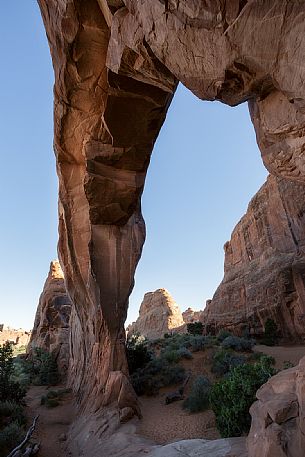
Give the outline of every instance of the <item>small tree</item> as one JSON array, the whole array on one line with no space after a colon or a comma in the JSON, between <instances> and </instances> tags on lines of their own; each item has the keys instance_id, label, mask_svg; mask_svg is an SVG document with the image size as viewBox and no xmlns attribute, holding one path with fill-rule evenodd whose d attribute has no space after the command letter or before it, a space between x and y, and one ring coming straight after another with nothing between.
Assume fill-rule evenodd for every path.
<instances>
[{"instance_id":1,"label":"small tree","mask_svg":"<svg viewBox=\"0 0 305 457\"><path fill-rule=\"evenodd\" d=\"M202 335L203 331L203 326L202 322L198 321L199 322L188 323L187 326L187 332L193 335Z\"/></svg>"},{"instance_id":2,"label":"small tree","mask_svg":"<svg viewBox=\"0 0 305 457\"><path fill-rule=\"evenodd\" d=\"M1 346L0 344L0 401L12 400L18 402L25 396L26 392L21 386L18 382L13 382L12 378L14 370L13 359L13 350L12 346L8 341Z\"/></svg>"},{"instance_id":3,"label":"small tree","mask_svg":"<svg viewBox=\"0 0 305 457\"><path fill-rule=\"evenodd\" d=\"M139 334L134 334L127 338L126 345L126 353L129 370L130 374L132 374L138 369L142 368L152 359L152 355L147 346L147 339Z\"/></svg>"},{"instance_id":4,"label":"small tree","mask_svg":"<svg viewBox=\"0 0 305 457\"><path fill-rule=\"evenodd\" d=\"M272 358L266 356L262 356L259 362L253 365L247 364L242 365L235 368L230 371L225 379L213 385L210 395L210 404L215 414L217 427L222 437L230 437L239 436L249 431L251 423L251 417L249 413L249 408L256 398L256 392L269 378L275 374L275 370L272 366Z\"/></svg>"},{"instance_id":5,"label":"small tree","mask_svg":"<svg viewBox=\"0 0 305 457\"><path fill-rule=\"evenodd\" d=\"M270 318L268 318L265 323L265 328L264 335L262 341L262 343L269 346L273 346L277 343L278 339L278 329L276 324L274 320Z\"/></svg>"}]
</instances>

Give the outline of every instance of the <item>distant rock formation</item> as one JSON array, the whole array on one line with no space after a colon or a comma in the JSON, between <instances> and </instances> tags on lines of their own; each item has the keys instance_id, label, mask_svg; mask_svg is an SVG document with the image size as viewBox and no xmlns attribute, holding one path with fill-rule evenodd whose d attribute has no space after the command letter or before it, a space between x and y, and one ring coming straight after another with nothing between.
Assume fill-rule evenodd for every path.
<instances>
[{"instance_id":1,"label":"distant rock formation","mask_svg":"<svg viewBox=\"0 0 305 457\"><path fill-rule=\"evenodd\" d=\"M187 310L182 313L183 319L186 324L196 322L201 320L202 311L195 311L190 306Z\"/></svg>"},{"instance_id":2,"label":"distant rock formation","mask_svg":"<svg viewBox=\"0 0 305 457\"><path fill-rule=\"evenodd\" d=\"M164 336L164 334L176 330L185 324L179 307L166 289L161 288L156 290L155 292L149 292L145 294L140 307L138 319L127 328L128 334L136 333L138 332L150 339L156 339Z\"/></svg>"},{"instance_id":3,"label":"distant rock formation","mask_svg":"<svg viewBox=\"0 0 305 457\"><path fill-rule=\"evenodd\" d=\"M56 260L51 262L50 266L50 270L44 286L43 291L40 297L35 319L34 327L32 333L29 345L29 354L35 346L42 348L49 352L53 353L56 357L59 370L62 375L65 375L69 364L69 344L70 328L69 324L71 309L71 301L66 291L63 272L58 261Z\"/></svg>"},{"instance_id":4,"label":"distant rock formation","mask_svg":"<svg viewBox=\"0 0 305 457\"><path fill-rule=\"evenodd\" d=\"M31 332L20 328L18 329L14 329L8 326L3 325L5 324L0 324L0 344L2 344L6 342L7 341L11 342L12 344L18 347L23 346L27 346L30 340L31 334Z\"/></svg>"},{"instance_id":5,"label":"distant rock formation","mask_svg":"<svg viewBox=\"0 0 305 457\"><path fill-rule=\"evenodd\" d=\"M263 334L266 318L272 318L277 324L282 336L290 340L303 339L305 335L305 186L285 179L269 176L266 182L252 199L246 213L234 229L230 241L224 245L225 252L224 279L202 313L201 320L206 324L207 330L213 333L222 328L232 329L236 334L248 329L253 335Z\"/></svg>"}]
</instances>

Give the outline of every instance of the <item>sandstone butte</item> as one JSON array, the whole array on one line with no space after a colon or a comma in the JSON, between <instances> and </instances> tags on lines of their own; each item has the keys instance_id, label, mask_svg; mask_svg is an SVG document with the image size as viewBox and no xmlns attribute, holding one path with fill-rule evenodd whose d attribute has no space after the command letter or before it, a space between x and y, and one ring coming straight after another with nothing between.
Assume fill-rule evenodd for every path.
<instances>
[{"instance_id":1,"label":"sandstone butte","mask_svg":"<svg viewBox=\"0 0 305 457\"><path fill-rule=\"evenodd\" d=\"M71 302L67 294L65 286L63 273L58 261L52 261L50 265L50 269L41 295L36 313L33 329L27 352L31 355L36 347L43 349L48 352L52 353L55 357L60 373L63 377L66 375L69 363L69 348L70 326Z\"/></svg>"},{"instance_id":2,"label":"sandstone butte","mask_svg":"<svg viewBox=\"0 0 305 457\"><path fill-rule=\"evenodd\" d=\"M116 455L142 455L143 446L131 432L125 433L119 428L120 418L126 409L140 416L139 403L129 383L124 348L124 326L130 293L133 287L135 270L145 238L145 226L141 211L141 196L152 149L179 80L202 100L218 100L232 106L247 101L263 161L271 175L301 183L305 182L304 130L305 103L304 90L305 68L302 64L305 50L304 31L305 1L271 0L209 0L205 2L197 0L108 0L39 0L50 47L55 75L54 102L54 142L59 180L59 252L68 293L73 303L71 311L71 353L68 380L77 397L81 412L71 434L71 442L85 455L114 455L113 448L117 446ZM275 443L271 432L276 426L276 420L264 429L258 425L253 435L259 443L269 432L270 446L263 451L248 439L250 457L302 456L305 448L304 367L302 363L286 383L296 380L298 416L288 420L289 428L282 427L285 439ZM223 446L221 455L240 455L227 441L213 446ZM257 417L263 416L264 400L259 400ZM94 442L104 450L99 453L93 451ZM274 394L283 397L279 388ZM299 447L291 446L294 439Z\"/></svg>"},{"instance_id":3,"label":"sandstone butte","mask_svg":"<svg viewBox=\"0 0 305 457\"><path fill-rule=\"evenodd\" d=\"M150 339L162 338L165 333L169 333L172 331L176 331L185 327L185 323L180 309L170 294L166 289L159 289L153 292L149 292L145 294L139 310L139 318L127 328L128 335L138 333Z\"/></svg>"}]
</instances>

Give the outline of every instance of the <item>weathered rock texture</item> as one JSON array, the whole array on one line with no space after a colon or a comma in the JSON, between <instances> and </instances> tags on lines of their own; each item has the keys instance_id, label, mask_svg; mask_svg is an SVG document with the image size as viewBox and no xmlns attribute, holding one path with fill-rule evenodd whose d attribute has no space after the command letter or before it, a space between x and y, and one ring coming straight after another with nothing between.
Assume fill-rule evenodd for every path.
<instances>
[{"instance_id":1,"label":"weathered rock texture","mask_svg":"<svg viewBox=\"0 0 305 457\"><path fill-rule=\"evenodd\" d=\"M58 261L52 261L50 265L50 269L41 295L36 313L34 325L28 349L30 355L34 348L38 347L52 353L56 358L59 370L62 375L66 375L69 363L70 351L70 325L71 303L70 299L66 291L63 273Z\"/></svg>"},{"instance_id":2,"label":"weathered rock texture","mask_svg":"<svg viewBox=\"0 0 305 457\"><path fill-rule=\"evenodd\" d=\"M8 341L12 343L16 346L18 347L23 346L27 346L29 342L31 336L31 332L20 328L21 329L14 329L4 325L5 324L0 324L0 345Z\"/></svg>"},{"instance_id":3,"label":"weathered rock texture","mask_svg":"<svg viewBox=\"0 0 305 457\"><path fill-rule=\"evenodd\" d=\"M187 310L182 313L182 316L185 323L191 323L196 322L201 320L202 312L203 311L196 311L189 307Z\"/></svg>"},{"instance_id":4,"label":"weathered rock texture","mask_svg":"<svg viewBox=\"0 0 305 457\"><path fill-rule=\"evenodd\" d=\"M234 229L230 241L225 244L225 271L224 278L213 298L207 305L201 317L209 331L216 332L221 328L230 328L236 333L249 329L253 335L260 335L264 330L264 323L268 317L276 321L282 336L291 340L305 338L305 185L270 176L266 182L250 202L247 212Z\"/></svg>"},{"instance_id":5,"label":"weathered rock texture","mask_svg":"<svg viewBox=\"0 0 305 457\"><path fill-rule=\"evenodd\" d=\"M252 424L248 439L248 443L249 457L300 457L304 455L305 445L305 425L304 421L305 413L304 409L305 393L305 358L302 358L298 366L281 372L277 375L273 377L263 386L258 390L257 395L258 401L253 404L250 410L252 417Z\"/></svg>"},{"instance_id":6,"label":"weathered rock texture","mask_svg":"<svg viewBox=\"0 0 305 457\"><path fill-rule=\"evenodd\" d=\"M137 404L124 389L127 385L127 367L124 350L124 322L135 271L145 237L144 221L141 215L140 200L151 152L178 80L203 99L218 100L233 105L249 100L251 114L264 162L272 174L301 181L305 181L304 128L305 97L304 92L305 67L302 63L305 49L305 1L253 0L179 0L85 0L39 0L50 46L55 73L55 147L59 180L60 241L59 252L69 294L73 302L71 325L72 357L70 381L82 404L94 411L116 400L111 395L114 380L120 378L117 405L121 409L132 406L137 412Z\"/></svg>"},{"instance_id":7,"label":"weathered rock texture","mask_svg":"<svg viewBox=\"0 0 305 457\"><path fill-rule=\"evenodd\" d=\"M166 289L159 289L154 292L150 292L146 293L140 307L138 319L128 328L128 334L140 333L142 335L150 339L162 338L165 333L177 330L185 323L180 309L170 294Z\"/></svg>"}]
</instances>

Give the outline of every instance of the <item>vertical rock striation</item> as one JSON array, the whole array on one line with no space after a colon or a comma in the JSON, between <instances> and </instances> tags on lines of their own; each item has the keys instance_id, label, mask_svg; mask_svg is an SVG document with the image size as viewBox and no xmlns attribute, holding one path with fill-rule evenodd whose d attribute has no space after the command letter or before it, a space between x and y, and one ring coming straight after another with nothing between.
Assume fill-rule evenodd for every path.
<instances>
[{"instance_id":1,"label":"vertical rock striation","mask_svg":"<svg viewBox=\"0 0 305 457\"><path fill-rule=\"evenodd\" d=\"M55 134L54 141L59 181L59 252L69 294L73 302L71 321L71 367L69 378L82 406L92 412L110 403L120 410L129 407L139 414L136 400L129 388L124 348L124 323L135 271L145 237L145 227L141 212L140 201L152 149L175 89L177 79L181 81L200 98L207 100L219 100L232 106L249 100L250 112L265 165L273 175L298 181L305 182L305 98L303 85L305 68L302 64L305 46L305 0L294 1L188 0L85 0L39 0L50 46L55 74L54 103ZM302 220L302 213L283 219L283 227L295 235L300 247L292 255L292 276L284 277L282 287L287 288L292 309L298 309L297 295L302 293L302 250L298 218ZM287 257L292 235L287 234L282 254L283 266ZM293 318L291 325L298 329L298 320ZM290 293L290 284L297 288L297 293ZM267 250L274 241L267 243Z\"/></svg>"},{"instance_id":2,"label":"vertical rock striation","mask_svg":"<svg viewBox=\"0 0 305 457\"><path fill-rule=\"evenodd\" d=\"M110 33L107 21L120 6L120 2L113 2L109 8L104 0L65 0L60 2L53 0L39 0L50 46L55 74L54 103L54 141L59 181L59 253L68 291L73 303L71 319L71 359L69 380L84 408L95 411L110 403L115 404L113 391L117 391L118 408L131 407L139 414L136 398L128 388L127 367L124 344L125 339L124 322L126 317L129 295L133 287L135 268L140 257L145 235L145 227L141 212L140 200L152 149L176 86L176 81L169 71L153 55L148 45L142 47L138 55L131 50L126 56L126 68L117 74L106 69L106 58Z\"/></svg>"},{"instance_id":3,"label":"vertical rock striation","mask_svg":"<svg viewBox=\"0 0 305 457\"><path fill-rule=\"evenodd\" d=\"M225 271L224 278L213 298L207 305L200 318L211 332L216 332L220 328L230 328L235 332L249 329L254 336L264 332L264 324L267 318L272 318L277 324L283 336L290 340L301 339L305 336L305 186L279 178L269 176L266 182L250 202L247 212L234 229L230 241L225 244Z\"/></svg>"}]
</instances>

